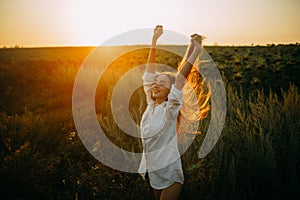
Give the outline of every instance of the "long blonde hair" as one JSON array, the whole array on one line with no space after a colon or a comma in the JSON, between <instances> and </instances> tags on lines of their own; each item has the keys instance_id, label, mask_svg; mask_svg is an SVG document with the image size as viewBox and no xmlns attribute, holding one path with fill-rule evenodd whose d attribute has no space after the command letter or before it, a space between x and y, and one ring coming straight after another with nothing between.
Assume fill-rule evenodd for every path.
<instances>
[{"instance_id":1,"label":"long blonde hair","mask_svg":"<svg viewBox=\"0 0 300 200\"><path fill-rule=\"evenodd\" d=\"M200 59L198 57L194 65L191 70L186 80L186 83L184 88L183 89L185 93L193 92L197 98L196 100L198 105L199 111L199 115L197 119L194 120L200 120L206 118L209 110L210 110L209 100L210 98L210 93L208 89L208 87L206 87L205 80L197 69L198 68L200 63ZM191 99L184 99L187 101L183 103L197 103L195 102L186 102L190 100ZM181 63L178 67L178 71L180 70L183 65ZM192 95L194 95L193 94L189 94Z\"/></svg>"},{"instance_id":2,"label":"long blonde hair","mask_svg":"<svg viewBox=\"0 0 300 200\"><path fill-rule=\"evenodd\" d=\"M202 120L207 117L210 109L210 103L209 105L210 95L209 89L210 88L206 87L205 80L197 69L199 67L200 61L199 57L198 57L187 78L186 81L185 85L183 89L183 104L181 109L178 115L177 126L177 132L179 129L182 118L186 121L190 121L194 122ZM183 65L184 60L179 64L178 68L178 72L180 70ZM194 134L201 133L197 131L198 132L194 132Z\"/></svg>"}]
</instances>

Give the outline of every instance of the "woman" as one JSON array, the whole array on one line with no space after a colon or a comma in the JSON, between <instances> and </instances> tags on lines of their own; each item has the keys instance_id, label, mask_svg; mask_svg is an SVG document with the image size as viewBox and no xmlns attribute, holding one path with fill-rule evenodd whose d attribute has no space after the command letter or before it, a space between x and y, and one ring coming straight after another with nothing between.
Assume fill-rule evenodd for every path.
<instances>
[{"instance_id":1,"label":"woman","mask_svg":"<svg viewBox=\"0 0 300 200\"><path fill-rule=\"evenodd\" d=\"M141 123L141 132L144 151L140 167L140 175L149 177L151 187L153 188L155 199L178 199L183 185L184 179L180 156L178 148L177 133L177 118L182 105L182 89L197 57L198 57L201 51L202 37L196 34L191 36L191 41L184 59L180 65L177 74L165 73L157 73L155 61L156 53L156 44L158 39L163 33L162 26L156 26L152 40L152 44L149 55L145 73L143 77L144 84L144 88L148 105L146 110L143 115Z\"/></svg>"}]
</instances>

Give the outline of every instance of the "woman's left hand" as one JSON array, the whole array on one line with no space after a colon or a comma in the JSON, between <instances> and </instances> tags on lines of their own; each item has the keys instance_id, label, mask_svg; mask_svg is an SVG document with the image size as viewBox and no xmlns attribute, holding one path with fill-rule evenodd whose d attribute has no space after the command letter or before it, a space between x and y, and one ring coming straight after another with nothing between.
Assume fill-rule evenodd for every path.
<instances>
[{"instance_id":1,"label":"woman's left hand","mask_svg":"<svg viewBox=\"0 0 300 200\"><path fill-rule=\"evenodd\" d=\"M206 37L204 36L199 35L195 33L196 34L191 35L191 42L195 49L197 50L201 50L202 42Z\"/></svg>"}]
</instances>

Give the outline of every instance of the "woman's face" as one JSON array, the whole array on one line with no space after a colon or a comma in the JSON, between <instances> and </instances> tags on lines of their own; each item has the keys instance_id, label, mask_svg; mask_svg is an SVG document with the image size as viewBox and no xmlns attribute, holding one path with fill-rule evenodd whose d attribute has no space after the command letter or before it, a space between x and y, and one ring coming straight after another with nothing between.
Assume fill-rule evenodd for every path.
<instances>
[{"instance_id":1,"label":"woman's face","mask_svg":"<svg viewBox=\"0 0 300 200\"><path fill-rule=\"evenodd\" d=\"M162 75L164 74L157 76L156 81L152 86L152 97L158 99L156 98L163 99L167 99L167 97L170 91L171 85L170 79L169 79L167 75Z\"/></svg>"}]
</instances>

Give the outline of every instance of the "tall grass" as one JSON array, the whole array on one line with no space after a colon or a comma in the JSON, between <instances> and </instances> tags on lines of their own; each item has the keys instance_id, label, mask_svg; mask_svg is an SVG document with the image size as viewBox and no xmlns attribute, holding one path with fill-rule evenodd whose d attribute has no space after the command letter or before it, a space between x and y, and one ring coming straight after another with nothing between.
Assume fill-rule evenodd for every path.
<instances>
[{"instance_id":1,"label":"tall grass","mask_svg":"<svg viewBox=\"0 0 300 200\"><path fill-rule=\"evenodd\" d=\"M297 89L293 84L288 91L282 91L282 99L278 98L278 95L272 92L266 95L261 91L245 99L241 92L233 91L230 85L227 89L228 99L228 110L226 122L223 132L216 146L208 156L202 159L198 159L197 155L210 119L206 119L202 122L200 130L203 134L197 135L192 144L182 157L182 161L186 178L184 188L180 198L185 199L289 199L297 196L299 184L299 146L300 136L299 132L300 124L300 97ZM138 199L152 199L151 191L149 191L149 187L141 178L133 174L127 176L128 185L123 185L129 198ZM133 143L121 137L120 132L116 127L107 128L108 134L115 135L116 140L122 141L123 147L128 145L127 149L141 148L140 145L131 146ZM143 194L149 194L148 198ZM123 174L119 172L114 172L117 174Z\"/></svg>"},{"instance_id":2,"label":"tall grass","mask_svg":"<svg viewBox=\"0 0 300 200\"><path fill-rule=\"evenodd\" d=\"M250 48L216 47L209 50L216 62L226 83L227 103L227 113L225 125L222 134L213 150L203 159L198 158L198 151L202 143L209 124L210 115L200 123L201 134L197 135L189 148L182 156L185 178L185 182L180 199L294 199L299 196L300 172L300 102L297 73L299 46ZM87 199L153 199L151 188L138 174L120 172L103 165L86 151L79 138L73 123L71 105L73 82L81 61L79 57L64 59L52 55L51 48L45 57L43 52L43 59L29 60L27 54L14 59L9 57L10 52L4 52L5 58L0 59L0 109L0 199ZM109 138L118 146L132 152L141 152L141 140L125 135L113 121L110 102L112 89L118 79L124 72L132 67L146 62L147 51L128 54L125 60L122 58L114 63L99 82L104 88L99 87L96 96L98 119ZM141 87L135 91L130 100L130 115L137 124L145 108L145 101ZM158 60L176 68L179 58L163 53ZM288 82L282 82L283 89L279 90L280 82L274 82L274 87L263 80L268 74L267 81L281 80L288 75ZM241 79L233 79L238 72ZM257 65L264 67L256 71ZM255 85L252 79L259 80ZM116 70L117 66L126 66ZM274 68L274 74L270 73Z\"/></svg>"}]
</instances>

